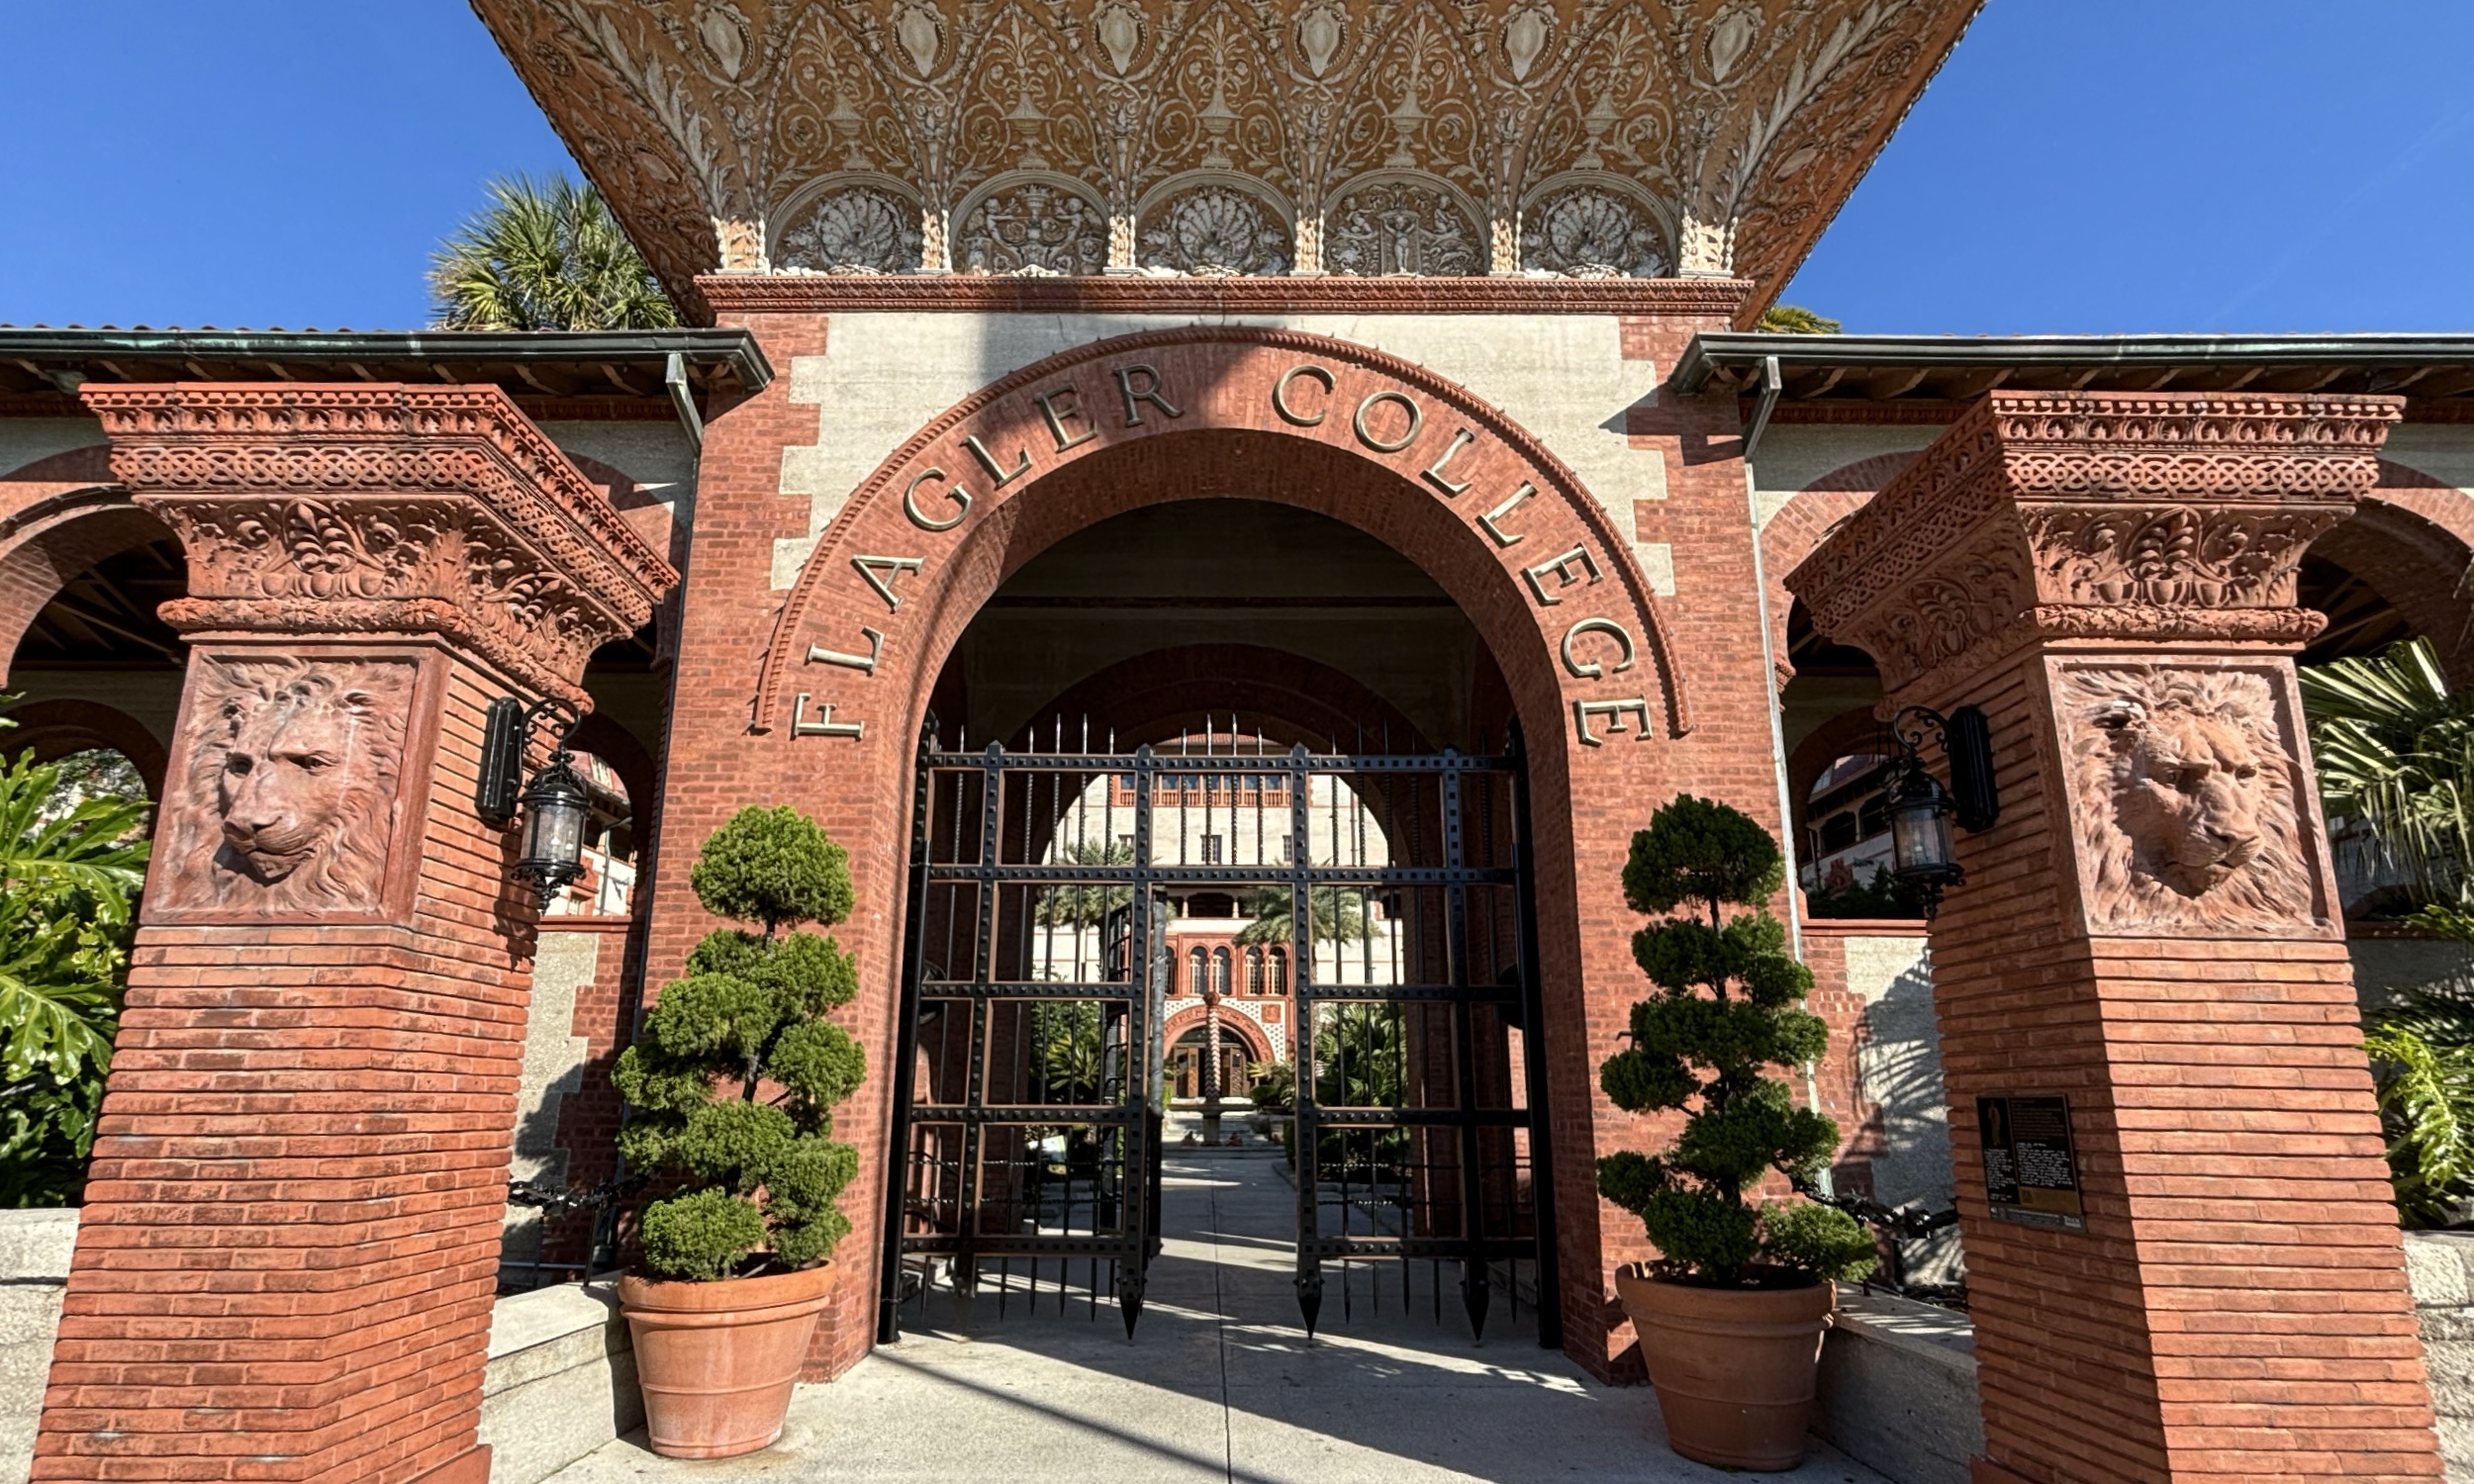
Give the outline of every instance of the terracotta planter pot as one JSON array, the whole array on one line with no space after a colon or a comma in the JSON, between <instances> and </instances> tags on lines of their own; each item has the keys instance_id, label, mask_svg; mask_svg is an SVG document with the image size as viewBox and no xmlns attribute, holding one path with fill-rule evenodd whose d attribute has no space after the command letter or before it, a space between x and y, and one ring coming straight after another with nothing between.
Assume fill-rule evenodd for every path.
<instances>
[{"instance_id":1,"label":"terracotta planter pot","mask_svg":"<svg viewBox=\"0 0 2474 1484\"><path fill-rule=\"evenodd\" d=\"M832 1285L829 1264L787 1273L705 1283L622 1276L618 1292L632 1341L650 1443L656 1454L678 1458L719 1458L752 1452L773 1444L782 1432L790 1396Z\"/></svg>"},{"instance_id":2,"label":"terracotta planter pot","mask_svg":"<svg viewBox=\"0 0 2474 1484\"><path fill-rule=\"evenodd\" d=\"M1822 1337L1831 1324L1836 1290L1828 1282L1787 1289L1734 1290L1694 1287L1658 1280L1630 1265L1617 1271L1617 1289L1637 1332L1674 1452L1708 1464L1760 1471L1791 1470L1804 1458Z\"/></svg>"}]
</instances>

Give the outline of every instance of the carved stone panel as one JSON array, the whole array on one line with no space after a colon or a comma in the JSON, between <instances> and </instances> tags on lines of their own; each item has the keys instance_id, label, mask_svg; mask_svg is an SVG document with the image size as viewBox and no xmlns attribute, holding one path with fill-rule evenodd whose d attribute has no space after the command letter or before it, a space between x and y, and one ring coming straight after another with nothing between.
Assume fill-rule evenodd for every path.
<instances>
[{"instance_id":1,"label":"carved stone panel","mask_svg":"<svg viewBox=\"0 0 2474 1484\"><path fill-rule=\"evenodd\" d=\"M855 187L834 192L815 202L799 223L783 233L775 261L781 267L838 274L894 274L918 272L922 261L921 218L917 208L890 192L867 187Z\"/></svg>"},{"instance_id":2,"label":"carved stone panel","mask_svg":"<svg viewBox=\"0 0 2474 1484\"><path fill-rule=\"evenodd\" d=\"M2048 660L2083 906L2089 931L2103 935L2229 934L2318 935L2330 931L2325 872L2313 845L2305 753L2288 666L2281 662L2145 664Z\"/></svg>"},{"instance_id":3,"label":"carved stone panel","mask_svg":"<svg viewBox=\"0 0 2474 1484\"><path fill-rule=\"evenodd\" d=\"M1534 205L1526 216L1521 243L1523 268L1578 277L1664 277L1671 271L1671 262L1657 225L1639 205L1617 192L1600 187L1582 186L1555 192Z\"/></svg>"},{"instance_id":4,"label":"carved stone panel","mask_svg":"<svg viewBox=\"0 0 2474 1484\"><path fill-rule=\"evenodd\" d=\"M413 657L311 660L283 654L200 654L193 658L177 758L166 787L150 884L149 917L164 922L381 921L400 908L402 866L418 846L399 837L420 819L426 796L427 757L411 757L407 742L428 732L417 720L422 665Z\"/></svg>"},{"instance_id":5,"label":"carved stone panel","mask_svg":"<svg viewBox=\"0 0 2474 1484\"><path fill-rule=\"evenodd\" d=\"M1179 194L1151 211L1140 232L1140 266L1207 276L1285 274L1288 270L1293 232L1264 201L1248 192L1224 186L1205 186Z\"/></svg>"},{"instance_id":6,"label":"carved stone panel","mask_svg":"<svg viewBox=\"0 0 2474 1484\"><path fill-rule=\"evenodd\" d=\"M1097 274L1106 268L1110 223L1104 209L1073 191L1035 181L991 195L970 208L956 235L956 267L959 271L984 274L1054 275Z\"/></svg>"},{"instance_id":7,"label":"carved stone panel","mask_svg":"<svg viewBox=\"0 0 2474 1484\"><path fill-rule=\"evenodd\" d=\"M1389 180L1365 185L1346 191L1324 211L1323 267L1329 273L1365 276L1403 274L1445 276L1481 275L1488 268L1487 239L1457 201L1446 192L1407 180Z\"/></svg>"}]
</instances>

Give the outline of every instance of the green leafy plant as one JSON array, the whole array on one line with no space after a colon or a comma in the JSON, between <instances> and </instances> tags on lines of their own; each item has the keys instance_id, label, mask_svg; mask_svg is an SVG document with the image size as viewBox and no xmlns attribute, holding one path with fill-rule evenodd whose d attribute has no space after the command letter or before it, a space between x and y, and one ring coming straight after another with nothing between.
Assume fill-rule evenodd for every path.
<instances>
[{"instance_id":1,"label":"green leafy plant","mask_svg":"<svg viewBox=\"0 0 2474 1484\"><path fill-rule=\"evenodd\" d=\"M1758 322L1758 328L1765 333L1836 334L1842 330L1842 322L1824 317L1801 307L1789 305L1778 305L1764 311Z\"/></svg>"},{"instance_id":2,"label":"green leafy plant","mask_svg":"<svg viewBox=\"0 0 2474 1484\"><path fill-rule=\"evenodd\" d=\"M678 325L677 315L651 270L596 189L559 176L543 183L522 176L489 182L490 205L469 220L433 255L429 283L435 306L435 326L448 329L499 330L666 328Z\"/></svg>"},{"instance_id":3,"label":"green leafy plant","mask_svg":"<svg viewBox=\"0 0 2474 1484\"><path fill-rule=\"evenodd\" d=\"M2299 670L2324 806L2333 823L2351 822L2375 837L2401 875L2416 924L2465 942L2474 937L2474 696L2453 694L2428 640L2421 637L2391 645L2378 656L2349 657Z\"/></svg>"},{"instance_id":4,"label":"green leafy plant","mask_svg":"<svg viewBox=\"0 0 2474 1484\"><path fill-rule=\"evenodd\" d=\"M64 784L59 765L37 765L28 752L0 771L0 1207L71 1205L80 1198L125 989L135 901L145 877L147 802Z\"/></svg>"},{"instance_id":5,"label":"green leafy plant","mask_svg":"<svg viewBox=\"0 0 2474 1484\"><path fill-rule=\"evenodd\" d=\"M1372 940L1376 931L1358 894L1330 885L1308 887L1308 943L1336 943ZM1293 888L1285 884L1255 887L1247 897L1247 911L1253 920L1235 936L1234 943L1243 946L1289 944L1295 936Z\"/></svg>"},{"instance_id":6,"label":"green leafy plant","mask_svg":"<svg viewBox=\"0 0 2474 1484\"><path fill-rule=\"evenodd\" d=\"M689 956L687 975L662 989L638 1040L619 1057L610 1076L631 1110L618 1144L630 1163L692 1187L648 1205L641 1220L644 1260L655 1273L707 1282L771 1267L797 1269L826 1257L851 1226L835 1202L857 1167L855 1150L833 1139L832 1112L865 1078L864 1053L847 1033L824 1016L856 994L856 966L832 937L796 930L803 922L829 926L846 918L854 900L846 853L794 808L743 809L710 838L689 880L701 903L717 916L761 925L760 934L724 927L707 936Z\"/></svg>"},{"instance_id":7,"label":"green leafy plant","mask_svg":"<svg viewBox=\"0 0 2474 1484\"><path fill-rule=\"evenodd\" d=\"M1657 992L1632 1007L1627 1047L1601 1065L1601 1086L1614 1105L1634 1113L1684 1111L1684 1126L1665 1154L1618 1153L1598 1160L1598 1188L1609 1201L1640 1216L1663 1256L1653 1267L1661 1277L1707 1286L1770 1285L1860 1277L1876 1263L1872 1240L1853 1218L1834 1208L1794 1201L1755 1202L1754 1190L1770 1170L1811 1178L1838 1149L1838 1126L1820 1112L1794 1108L1786 1082L1761 1071L1816 1061L1826 1048L1826 1027L1797 1004L1813 982L1810 972L1785 952L1784 928L1760 905L1780 888L1784 871L1778 845L1754 819L1727 805L1685 794L1657 810L1649 828L1635 835L1623 879L1627 903L1643 914L1669 914L1634 935L1634 956Z\"/></svg>"}]
</instances>

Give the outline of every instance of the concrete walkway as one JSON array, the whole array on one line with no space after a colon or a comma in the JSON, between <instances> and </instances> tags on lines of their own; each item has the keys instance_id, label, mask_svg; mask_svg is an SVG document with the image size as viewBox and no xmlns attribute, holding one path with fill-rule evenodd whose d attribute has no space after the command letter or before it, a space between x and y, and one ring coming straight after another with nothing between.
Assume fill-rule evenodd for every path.
<instances>
[{"instance_id":1,"label":"concrete walkway","mask_svg":"<svg viewBox=\"0 0 2474 1484\"><path fill-rule=\"evenodd\" d=\"M1498 1294L1485 1343L1474 1344L1451 1296L1438 1324L1420 1273L1417 1306L1404 1314L1394 1276L1375 1314L1362 1271L1347 1319L1334 1274L1318 1334L1310 1343L1297 1323L1290 1251L1295 1196L1275 1156L1201 1155L1173 1149L1166 1168L1165 1243L1135 1339L1128 1341L1114 1307L1075 1303L1059 1318L1052 1289L1035 1319L1014 1303L1002 1322L985 1294L966 1315L938 1294L896 1345L881 1347L835 1383L800 1388L781 1443L763 1453L724 1462L683 1463L654 1458L636 1437L611 1444L554 1476L555 1484L605 1484L609 1481L835 1481L1034 1484L1215 1481L1228 1484L1437 1484L1447 1481L1623 1480L1628 1484L1709 1484L1747 1477L1689 1463L1666 1449L1652 1391L1599 1386L1560 1353L1539 1349L1526 1305L1516 1326ZM1774 1478L1808 1484L1887 1484L1818 1443L1803 1468Z\"/></svg>"}]
</instances>

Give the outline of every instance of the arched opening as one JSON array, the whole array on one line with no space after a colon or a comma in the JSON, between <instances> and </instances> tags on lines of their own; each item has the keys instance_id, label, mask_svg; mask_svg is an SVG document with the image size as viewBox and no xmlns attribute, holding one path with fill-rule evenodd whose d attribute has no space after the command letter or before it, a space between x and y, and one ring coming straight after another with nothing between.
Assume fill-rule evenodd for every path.
<instances>
[{"instance_id":1,"label":"arched opening","mask_svg":"<svg viewBox=\"0 0 2474 1484\"><path fill-rule=\"evenodd\" d=\"M1071 1085L1104 1092L1154 1045L1166 1232L1200 1217L1179 1193L1181 1150L1283 1149L1316 1198L1314 1226L1301 1226L1296 1188L1268 1165L1248 1165L1214 1208L1255 1210L1260 1242L1290 1247L1320 1282L1431 1281L1432 1262L1380 1261L1382 1252L1468 1238L1479 1289L1525 1282L1534 1307L1538 1215L1522 971L1510 775L1502 760L1514 702L1489 644L1436 580L1385 542L1320 512L1274 501L1231 497L1131 508L1063 535L1018 565L958 635L932 688L928 777L928 892L919 915L918 1060L908 1143L911 1211L999 1206L1048 1252L1099 1229L1060 1194L1082 1170L1139 1157L1096 1109L1059 1107L1047 1122L983 1121L976 1143L938 1122L951 1099L1001 1086L1005 1101L1042 1094L1058 1020L1083 1024L1104 1073ZM1315 1089L1313 1138L1287 1133L1301 1080ZM1003 874L939 882L937 863L971 859ZM949 1281L929 1259L914 1276L921 1292ZM1435 739L1473 762L1449 769ZM1136 963L1157 966L1147 998ZM977 1159L977 1176L944 1171Z\"/></svg>"},{"instance_id":2,"label":"arched opening","mask_svg":"<svg viewBox=\"0 0 2474 1484\"><path fill-rule=\"evenodd\" d=\"M12 754L31 747L42 762L103 747L128 758L150 797L159 795L185 671L186 645L156 613L161 603L187 596L187 563L178 543L166 536L117 549L66 575L28 620L8 658L9 717L17 726L0 734L0 747ZM79 545L62 531L56 546ZM24 566L29 554L20 550L12 559Z\"/></svg>"}]
</instances>

